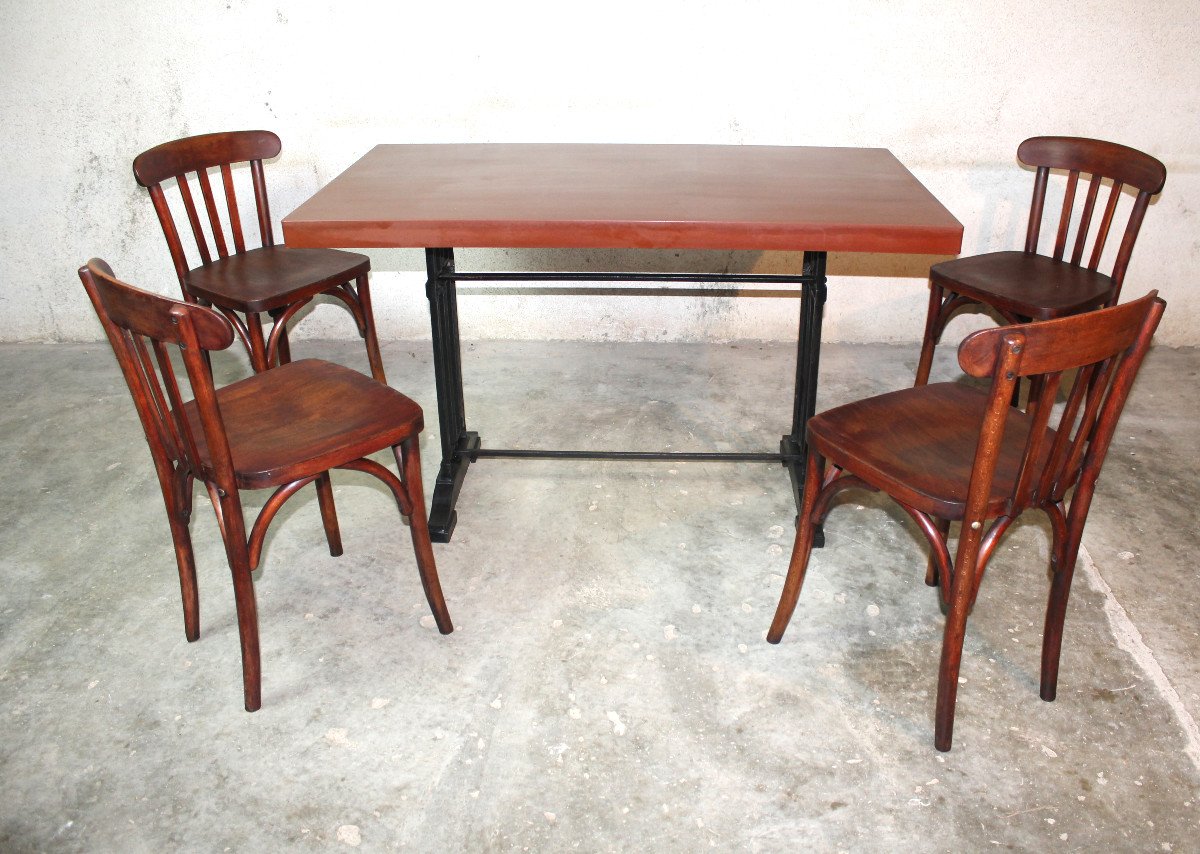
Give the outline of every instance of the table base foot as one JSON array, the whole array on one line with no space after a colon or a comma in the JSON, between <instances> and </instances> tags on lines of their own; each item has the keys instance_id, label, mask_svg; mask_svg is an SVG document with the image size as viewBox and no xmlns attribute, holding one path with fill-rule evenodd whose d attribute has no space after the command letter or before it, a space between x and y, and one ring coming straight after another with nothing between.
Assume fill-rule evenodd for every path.
<instances>
[{"instance_id":1,"label":"table base foot","mask_svg":"<svg viewBox=\"0 0 1200 854\"><path fill-rule=\"evenodd\" d=\"M429 526L431 541L439 543L449 543L458 519L455 505L469 466L480 447L479 435L475 432L467 432L460 439L454 456L441 464L430 503Z\"/></svg>"}]
</instances>

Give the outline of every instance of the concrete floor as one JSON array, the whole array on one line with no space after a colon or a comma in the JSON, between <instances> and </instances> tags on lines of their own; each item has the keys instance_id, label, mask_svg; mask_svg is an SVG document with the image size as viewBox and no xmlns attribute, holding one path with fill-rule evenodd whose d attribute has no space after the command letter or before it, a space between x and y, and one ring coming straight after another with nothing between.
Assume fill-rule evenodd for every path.
<instances>
[{"instance_id":1,"label":"concrete floor","mask_svg":"<svg viewBox=\"0 0 1200 854\"><path fill-rule=\"evenodd\" d=\"M0 534L0 849L122 852L336 850L826 851L1079 850L1197 851L1200 834L1200 635L1197 630L1198 351L1154 350L1134 391L1093 507L1067 624L1059 698L1049 705L1036 697L1048 530L1036 517L1019 526L1000 548L969 624L953 752L932 748L932 707L943 617L923 577L920 537L900 510L860 494L832 513L789 633L777 648L764 641L789 556L794 508L783 470L769 465L480 461L464 487L456 537L435 550L456 632L440 637L423 601L406 532L383 491L361 475L334 475L346 555L328 557L313 494L296 498L273 527L258 580L264 671L263 710L244 713L231 587L208 501L198 494L194 530L201 589L201 641L185 643L170 539L150 459L110 351L103 345L0 347L0 454L7 464ZM792 346L486 343L466 348L468 417L490 447L529 445L537 433L547 446L755 450L774 446L788 419ZM819 408L910 383L916 347L827 346ZM384 349L389 379L426 407L425 462L427 495L438 448L428 344L391 342ZM365 366L358 343L299 342L296 357L318 354ZM951 347L937 370L952 375ZM226 378L242 366L220 360Z\"/></svg>"}]
</instances>

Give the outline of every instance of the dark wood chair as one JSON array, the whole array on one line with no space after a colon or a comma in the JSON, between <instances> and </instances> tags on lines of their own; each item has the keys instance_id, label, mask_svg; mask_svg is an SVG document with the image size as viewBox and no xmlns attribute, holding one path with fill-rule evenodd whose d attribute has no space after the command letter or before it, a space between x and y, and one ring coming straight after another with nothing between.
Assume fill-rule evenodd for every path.
<instances>
[{"instance_id":1,"label":"dark wood chair","mask_svg":"<svg viewBox=\"0 0 1200 854\"><path fill-rule=\"evenodd\" d=\"M1061 319L983 330L968 336L959 348L959 365L972 377L991 377L989 390L953 383L926 385L882 395L823 412L808 421L807 483L791 562L768 640L778 644L796 606L816 535L837 493L852 487L882 490L902 506L931 545L933 566L925 581L938 587L947 612L940 666L935 721L935 746L943 752L950 749L965 625L987 564L1002 537L1025 510L1038 509L1048 514L1053 534L1050 565L1052 580L1045 620L1041 670L1041 697L1048 701L1055 698L1064 617L1075 563L1094 488L1122 407L1166 305L1154 292L1135 302ZM1010 405L1013 389L1025 377L1036 392L1026 412ZM948 543L950 521L962 522L953 564ZM1067 398L1053 428L1050 424L1060 385Z\"/></svg>"},{"instance_id":2,"label":"dark wood chair","mask_svg":"<svg viewBox=\"0 0 1200 854\"><path fill-rule=\"evenodd\" d=\"M1037 169L1024 250L998 252L950 260L930 268L930 299L915 385L927 383L935 349L950 318L962 309L975 304L990 307L1010 324L1069 316L1116 303L1147 206L1162 189L1167 175L1164 165L1155 158L1126 146L1097 140L1066 137L1032 137L1018 147L1018 160ZM1051 170L1067 170L1065 191L1052 257L1037 252ZM1125 185L1137 191L1109 275L1098 271ZM1107 181L1110 188L1094 234L1092 226L1100 190ZM1074 214L1080 175L1090 176L1080 212ZM1067 256L1068 236L1075 234L1071 252ZM1087 254L1088 237L1092 237L1092 250Z\"/></svg>"},{"instance_id":3,"label":"dark wood chair","mask_svg":"<svg viewBox=\"0 0 1200 854\"><path fill-rule=\"evenodd\" d=\"M164 143L137 155L132 166L137 182L148 189L165 236L185 301L214 305L229 319L249 353L255 372L291 360L286 324L317 295L333 296L349 309L365 342L372 377L386 383L373 319L368 280L369 258L361 254L329 249L292 248L275 244L262 162L279 154L282 144L274 133L259 130L205 134ZM247 248L235 187L233 166L248 162L260 241L259 248ZM174 180L199 259L199 266L191 267L163 183ZM274 320L269 335L264 339L262 314ZM216 190L209 174L218 169L221 181ZM193 174L200 201L187 175ZM210 236L217 252L215 259L208 242ZM221 221L221 200L227 222Z\"/></svg>"},{"instance_id":4,"label":"dark wood chair","mask_svg":"<svg viewBox=\"0 0 1200 854\"><path fill-rule=\"evenodd\" d=\"M165 503L178 565L187 640L199 637L199 610L195 568L189 529L194 481L202 481L212 499L232 575L243 663L245 709L255 711L261 704L259 639L252 571L258 565L268 525L288 499L307 484L315 484L331 555L341 555L342 549L329 473L332 468L370 473L388 486L410 524L418 571L439 630L444 634L453 631L436 571L424 507L418 440L423 424L422 410L413 400L361 373L328 362L302 359L215 389L206 353L228 347L235 336L230 322L211 308L154 295L117 280L106 263L94 258L78 272L109 338L136 405L153 458ZM239 490L274 489L247 534ZM390 447L397 458L401 478L366 456ZM177 348L193 399L185 402L170 351Z\"/></svg>"}]
</instances>

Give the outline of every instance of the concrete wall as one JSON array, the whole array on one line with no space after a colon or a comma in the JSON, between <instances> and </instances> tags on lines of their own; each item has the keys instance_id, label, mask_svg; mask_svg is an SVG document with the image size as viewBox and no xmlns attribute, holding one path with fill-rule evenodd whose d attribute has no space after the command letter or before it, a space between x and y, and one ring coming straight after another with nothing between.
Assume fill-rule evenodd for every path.
<instances>
[{"instance_id":1,"label":"concrete wall","mask_svg":"<svg viewBox=\"0 0 1200 854\"><path fill-rule=\"evenodd\" d=\"M965 225L964 254L1018 246L1033 177L1015 161L1015 146L1026 136L1050 133L1106 137L1154 153L1168 166L1167 189L1150 211L1127 280L1127 296L1158 287L1171 303L1158 340L1169 345L1200 345L1197 211L1200 207L1200 30L1194 0L1010 0L806 3L794 0L654 2L265 2L261 0L120 0L84 2L6 0L0 32L0 187L0 340L94 339L101 334L73 271L90 255L102 255L124 278L168 293L176 288L162 236L144 191L134 185L129 163L136 153L161 141L207 131L264 126L281 134L285 151L267 171L275 216L280 218L377 142L486 141L584 141L885 146L898 156ZM483 297L463 301L463 335L470 338L787 339L795 336L795 303L772 298ZM827 341L911 341L919 338L926 296L924 274L932 258L832 256ZM428 337L419 252L373 252L376 312L385 337ZM558 256L466 252L461 265L492 267L603 264L794 270L795 256L702 254L666 259L608 253ZM305 334L342 336L349 328L336 308L322 306L300 327Z\"/></svg>"}]
</instances>

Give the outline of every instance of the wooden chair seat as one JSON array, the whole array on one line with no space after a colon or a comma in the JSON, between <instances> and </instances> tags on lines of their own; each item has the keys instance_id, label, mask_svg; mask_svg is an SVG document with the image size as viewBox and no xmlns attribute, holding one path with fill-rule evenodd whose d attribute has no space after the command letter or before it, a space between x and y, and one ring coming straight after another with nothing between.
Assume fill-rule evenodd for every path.
<instances>
[{"instance_id":1,"label":"wooden chair seat","mask_svg":"<svg viewBox=\"0 0 1200 854\"><path fill-rule=\"evenodd\" d=\"M946 261L933 266L930 271L930 281L944 289L996 307L1000 311L1023 318L1045 320L1099 308L1115 299L1118 284L1108 275L1046 256L1018 251L1004 251Z\"/></svg>"},{"instance_id":2,"label":"wooden chair seat","mask_svg":"<svg viewBox=\"0 0 1200 854\"><path fill-rule=\"evenodd\" d=\"M240 489L261 489L311 477L396 444L424 429L421 407L401 393L347 367L319 360L300 360L217 389L216 396L226 430L234 473ZM192 426L203 474L207 479L215 476L196 401L186 403L183 410Z\"/></svg>"},{"instance_id":3,"label":"wooden chair seat","mask_svg":"<svg viewBox=\"0 0 1200 854\"><path fill-rule=\"evenodd\" d=\"M808 420L809 445L836 467L850 469L867 484L920 511L942 519L961 521L964 515L972 471L972 462L989 399L988 391L956 383L942 383L888 393L823 412ZM1006 421L985 510L985 518L1000 516L1014 491L1033 418L1015 407L1005 413ZM1055 431L1047 427L1049 436L1036 463L1035 477L1046 464Z\"/></svg>"},{"instance_id":4,"label":"wooden chair seat","mask_svg":"<svg viewBox=\"0 0 1200 854\"><path fill-rule=\"evenodd\" d=\"M295 248L280 245L259 248L218 259L186 272L182 285L191 295L214 305L233 309L242 313L269 312L315 296L369 272L370 260L367 256L342 250Z\"/></svg>"}]
</instances>

